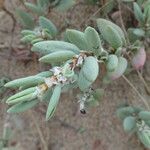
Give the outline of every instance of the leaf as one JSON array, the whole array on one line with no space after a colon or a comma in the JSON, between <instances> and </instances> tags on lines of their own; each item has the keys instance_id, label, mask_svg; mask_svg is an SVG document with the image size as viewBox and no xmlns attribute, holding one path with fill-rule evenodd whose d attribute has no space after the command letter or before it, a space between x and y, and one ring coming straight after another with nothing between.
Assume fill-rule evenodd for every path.
<instances>
[{"instance_id":1,"label":"leaf","mask_svg":"<svg viewBox=\"0 0 150 150\"><path fill-rule=\"evenodd\" d=\"M41 7L37 5L27 2L23 3L25 4L25 6L33 12L37 14L38 15L43 15L44 13L44 9Z\"/></svg>"},{"instance_id":2,"label":"leaf","mask_svg":"<svg viewBox=\"0 0 150 150\"><path fill-rule=\"evenodd\" d=\"M20 102L29 101L30 101L36 98L38 96L33 93L35 92L25 95L22 96L8 101L5 102L10 105Z\"/></svg>"},{"instance_id":3,"label":"leaf","mask_svg":"<svg viewBox=\"0 0 150 150\"><path fill-rule=\"evenodd\" d=\"M35 37L37 36L33 35L29 34L31 35L27 35L22 38L21 37L21 42L25 43L29 43L37 38Z\"/></svg>"},{"instance_id":4,"label":"leaf","mask_svg":"<svg viewBox=\"0 0 150 150\"><path fill-rule=\"evenodd\" d=\"M36 76L40 76L40 77L43 77L43 80L44 78L51 77L53 74L51 71L45 71L38 74ZM20 90L22 90L29 88L32 86L40 84L40 83L37 83L36 82L31 85L30 83L29 84L26 84L19 87ZM42 82L41 83L42 83Z\"/></svg>"},{"instance_id":5,"label":"leaf","mask_svg":"<svg viewBox=\"0 0 150 150\"><path fill-rule=\"evenodd\" d=\"M96 4L98 1L99 0L84 0L89 4Z\"/></svg>"},{"instance_id":6,"label":"leaf","mask_svg":"<svg viewBox=\"0 0 150 150\"><path fill-rule=\"evenodd\" d=\"M82 69L79 74L78 81L78 85L81 91L86 91L87 89L88 88L89 88L92 83L92 82L89 81L84 77Z\"/></svg>"},{"instance_id":7,"label":"leaf","mask_svg":"<svg viewBox=\"0 0 150 150\"><path fill-rule=\"evenodd\" d=\"M31 41L31 43L32 45L39 42L43 41L43 39L41 38L37 38Z\"/></svg>"},{"instance_id":8,"label":"leaf","mask_svg":"<svg viewBox=\"0 0 150 150\"><path fill-rule=\"evenodd\" d=\"M83 32L76 30L72 29L68 29L67 28L66 33L65 35L69 42L73 43L75 45L81 50L90 50L88 46L88 44Z\"/></svg>"},{"instance_id":9,"label":"leaf","mask_svg":"<svg viewBox=\"0 0 150 150\"><path fill-rule=\"evenodd\" d=\"M136 18L142 26L144 23L144 17L141 9L137 3L135 1L133 4L134 12L134 14Z\"/></svg>"},{"instance_id":10,"label":"leaf","mask_svg":"<svg viewBox=\"0 0 150 150\"><path fill-rule=\"evenodd\" d=\"M44 77L36 76L30 76L28 77L22 78L11 81L5 84L5 87L14 88L18 88L22 86L29 86L27 87L31 86L29 87L44 83L44 79L46 79Z\"/></svg>"},{"instance_id":11,"label":"leaf","mask_svg":"<svg viewBox=\"0 0 150 150\"><path fill-rule=\"evenodd\" d=\"M61 91L61 86L60 85L56 85L54 88L54 90L51 98L47 109L46 116L46 121L48 121L53 115L55 111L60 97Z\"/></svg>"},{"instance_id":12,"label":"leaf","mask_svg":"<svg viewBox=\"0 0 150 150\"><path fill-rule=\"evenodd\" d=\"M145 144L143 145L147 148L150 148L150 132L142 131L140 132L139 130L137 133L138 137L140 140L142 144Z\"/></svg>"},{"instance_id":13,"label":"leaf","mask_svg":"<svg viewBox=\"0 0 150 150\"><path fill-rule=\"evenodd\" d=\"M72 51L76 53L77 54L79 53L79 49L74 45L70 43L61 41L41 41L43 42L39 42L35 44L34 44L31 50L35 52L41 52L39 53L46 55L44 54L48 54L52 52L59 51Z\"/></svg>"},{"instance_id":14,"label":"leaf","mask_svg":"<svg viewBox=\"0 0 150 150\"><path fill-rule=\"evenodd\" d=\"M0 139L0 150L3 150L4 144Z\"/></svg>"},{"instance_id":15,"label":"leaf","mask_svg":"<svg viewBox=\"0 0 150 150\"><path fill-rule=\"evenodd\" d=\"M139 39L139 37L137 37L134 33L134 29L136 28L130 28L127 30L129 41L130 39L130 42L134 43L135 41Z\"/></svg>"},{"instance_id":16,"label":"leaf","mask_svg":"<svg viewBox=\"0 0 150 150\"><path fill-rule=\"evenodd\" d=\"M91 96L91 97L87 99L86 106L87 107L95 107L99 106L100 102L99 104L99 100L98 100Z\"/></svg>"},{"instance_id":17,"label":"leaf","mask_svg":"<svg viewBox=\"0 0 150 150\"><path fill-rule=\"evenodd\" d=\"M107 26L106 30L102 32L102 36L103 35L105 40L114 48L116 49L123 46L123 45L121 37L118 33L119 32L115 32L117 31L112 27L111 26Z\"/></svg>"},{"instance_id":18,"label":"leaf","mask_svg":"<svg viewBox=\"0 0 150 150\"><path fill-rule=\"evenodd\" d=\"M7 102L20 97L27 95L34 92L36 89L36 87L32 87L30 88L29 88L18 93L12 96L7 99Z\"/></svg>"},{"instance_id":19,"label":"leaf","mask_svg":"<svg viewBox=\"0 0 150 150\"><path fill-rule=\"evenodd\" d=\"M86 79L87 80L91 82L94 82L96 79L99 73L99 66L96 58L91 56L90 56L86 58L85 57L84 65L83 63L82 69L83 75Z\"/></svg>"},{"instance_id":20,"label":"leaf","mask_svg":"<svg viewBox=\"0 0 150 150\"><path fill-rule=\"evenodd\" d=\"M98 28L102 35L105 40L109 43L113 44L114 48L118 48L119 45L123 45L122 46L126 44L125 36L124 33L120 27L110 21L100 18L98 19L97 20L97 24ZM118 39L120 41L118 41L114 39L113 38L113 37ZM116 42L116 43L114 42L115 40ZM121 42L120 40L121 38ZM109 41L110 40L112 41Z\"/></svg>"},{"instance_id":21,"label":"leaf","mask_svg":"<svg viewBox=\"0 0 150 150\"><path fill-rule=\"evenodd\" d=\"M117 67L118 65L118 57L115 55L112 54L108 56L108 59L106 65L107 70L110 72L114 71Z\"/></svg>"},{"instance_id":22,"label":"leaf","mask_svg":"<svg viewBox=\"0 0 150 150\"><path fill-rule=\"evenodd\" d=\"M38 74L37 75L37 76L46 77L50 77L54 74L50 71L44 71Z\"/></svg>"},{"instance_id":23,"label":"leaf","mask_svg":"<svg viewBox=\"0 0 150 150\"><path fill-rule=\"evenodd\" d=\"M125 71L126 71L127 65L127 60L125 58L121 57L119 57L118 60L118 65L116 69L112 72L107 72L107 75L110 80L114 80L122 76Z\"/></svg>"},{"instance_id":24,"label":"leaf","mask_svg":"<svg viewBox=\"0 0 150 150\"><path fill-rule=\"evenodd\" d=\"M48 0L37 0L37 5L43 7L44 8L49 6L50 1Z\"/></svg>"},{"instance_id":25,"label":"leaf","mask_svg":"<svg viewBox=\"0 0 150 150\"><path fill-rule=\"evenodd\" d=\"M11 138L12 133L12 129L11 129L10 125L6 124L3 130L3 139L5 142L3 143L6 143L7 140L8 142Z\"/></svg>"},{"instance_id":26,"label":"leaf","mask_svg":"<svg viewBox=\"0 0 150 150\"><path fill-rule=\"evenodd\" d=\"M75 1L73 0L60 0L58 4L55 8L59 11L66 11L70 8L75 4Z\"/></svg>"},{"instance_id":27,"label":"leaf","mask_svg":"<svg viewBox=\"0 0 150 150\"><path fill-rule=\"evenodd\" d=\"M22 30L21 33L23 36L30 35L36 35L35 31L29 30L25 29L27 30Z\"/></svg>"},{"instance_id":28,"label":"leaf","mask_svg":"<svg viewBox=\"0 0 150 150\"><path fill-rule=\"evenodd\" d=\"M54 37L56 36L58 32L56 26L48 19L42 16L39 18L39 24L43 29L47 29L51 36Z\"/></svg>"},{"instance_id":29,"label":"leaf","mask_svg":"<svg viewBox=\"0 0 150 150\"><path fill-rule=\"evenodd\" d=\"M103 15L101 16L107 16L107 14L109 14L112 10L113 12L113 10L116 6L117 5L116 1L112 0L108 1L102 6L104 7L101 7L101 11L99 12ZM103 3L103 2L102 1L102 3Z\"/></svg>"},{"instance_id":30,"label":"leaf","mask_svg":"<svg viewBox=\"0 0 150 150\"><path fill-rule=\"evenodd\" d=\"M139 28L135 28L133 31L134 34L139 37L144 37L145 35L145 31L143 29Z\"/></svg>"},{"instance_id":31,"label":"leaf","mask_svg":"<svg viewBox=\"0 0 150 150\"><path fill-rule=\"evenodd\" d=\"M7 110L8 113L20 113L25 111L33 107L38 104L38 101L36 100L32 100L34 101L23 102L19 103L15 105L14 105Z\"/></svg>"},{"instance_id":32,"label":"leaf","mask_svg":"<svg viewBox=\"0 0 150 150\"><path fill-rule=\"evenodd\" d=\"M25 27L29 29L33 29L34 27L34 20L32 16L30 16L32 15L28 13L21 10L22 9L17 9L16 12L19 17L19 18L21 22Z\"/></svg>"},{"instance_id":33,"label":"leaf","mask_svg":"<svg viewBox=\"0 0 150 150\"><path fill-rule=\"evenodd\" d=\"M125 131L128 132L132 132L136 127L136 121L134 117L130 116L128 117L126 117L123 122L123 126Z\"/></svg>"},{"instance_id":34,"label":"leaf","mask_svg":"<svg viewBox=\"0 0 150 150\"><path fill-rule=\"evenodd\" d=\"M137 70L141 69L144 65L146 60L146 53L144 48L141 48L137 49L137 50L133 57L131 61L133 68Z\"/></svg>"},{"instance_id":35,"label":"leaf","mask_svg":"<svg viewBox=\"0 0 150 150\"><path fill-rule=\"evenodd\" d=\"M52 64L51 63L63 62L68 60L72 58L74 58L72 57L76 55L74 52L70 51L57 51L52 53L51 53L47 55L46 55L39 59L40 62L48 63Z\"/></svg>"},{"instance_id":36,"label":"leaf","mask_svg":"<svg viewBox=\"0 0 150 150\"><path fill-rule=\"evenodd\" d=\"M134 0L121 0L124 2L134 2Z\"/></svg>"},{"instance_id":37,"label":"leaf","mask_svg":"<svg viewBox=\"0 0 150 150\"><path fill-rule=\"evenodd\" d=\"M100 37L98 33L95 29L91 27L87 27L85 31L85 37L87 40L88 44L90 48L90 50L92 50L96 56L99 56L101 53L103 49L103 46L102 48Z\"/></svg>"},{"instance_id":38,"label":"leaf","mask_svg":"<svg viewBox=\"0 0 150 150\"><path fill-rule=\"evenodd\" d=\"M45 92L42 96L41 100L44 101L49 102L50 99L53 93L52 94L52 89L50 87L49 89L45 91Z\"/></svg>"},{"instance_id":39,"label":"leaf","mask_svg":"<svg viewBox=\"0 0 150 150\"><path fill-rule=\"evenodd\" d=\"M140 113L139 111L139 115L138 113L139 118L146 121L150 120L150 112L148 111L141 111Z\"/></svg>"},{"instance_id":40,"label":"leaf","mask_svg":"<svg viewBox=\"0 0 150 150\"><path fill-rule=\"evenodd\" d=\"M96 89L93 94L93 97L97 100L99 100L104 94L104 89Z\"/></svg>"},{"instance_id":41,"label":"leaf","mask_svg":"<svg viewBox=\"0 0 150 150\"><path fill-rule=\"evenodd\" d=\"M123 120L127 117L132 115L135 111L133 107L129 106L125 107L124 107L117 109L117 112L116 113L119 118Z\"/></svg>"},{"instance_id":42,"label":"leaf","mask_svg":"<svg viewBox=\"0 0 150 150\"><path fill-rule=\"evenodd\" d=\"M144 15L143 13L144 16L145 24L150 24L150 1L148 1L144 4L143 8L144 6Z\"/></svg>"}]
</instances>

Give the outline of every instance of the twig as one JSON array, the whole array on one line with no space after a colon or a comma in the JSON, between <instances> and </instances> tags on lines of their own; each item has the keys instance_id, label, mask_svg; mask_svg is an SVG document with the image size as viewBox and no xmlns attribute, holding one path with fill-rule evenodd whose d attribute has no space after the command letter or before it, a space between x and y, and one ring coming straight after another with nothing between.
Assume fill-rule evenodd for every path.
<instances>
[{"instance_id":1,"label":"twig","mask_svg":"<svg viewBox=\"0 0 150 150\"><path fill-rule=\"evenodd\" d=\"M138 70L137 73L139 77L143 83L148 94L150 95L150 89L142 75Z\"/></svg>"},{"instance_id":2,"label":"twig","mask_svg":"<svg viewBox=\"0 0 150 150\"><path fill-rule=\"evenodd\" d=\"M121 4L120 0L117 0L119 11L119 17L122 29L125 35L127 42L128 45L130 45L130 43L127 32L126 33L126 29L122 18L121 9Z\"/></svg>"},{"instance_id":3,"label":"twig","mask_svg":"<svg viewBox=\"0 0 150 150\"><path fill-rule=\"evenodd\" d=\"M149 105L145 99L139 92L131 82L123 75L124 76L122 76L125 81L132 87L135 92L136 93L137 93L139 97L140 97L144 104L147 108L148 109L150 110L150 106Z\"/></svg>"},{"instance_id":4,"label":"twig","mask_svg":"<svg viewBox=\"0 0 150 150\"><path fill-rule=\"evenodd\" d=\"M32 111L29 111L31 118L32 119L34 124L36 128L40 138L43 145L44 150L48 150L48 146L45 140L44 141L44 137L40 128L38 124L36 119L33 114Z\"/></svg>"},{"instance_id":5,"label":"twig","mask_svg":"<svg viewBox=\"0 0 150 150\"><path fill-rule=\"evenodd\" d=\"M80 25L81 26L84 22L84 24L88 22L90 19L91 21L91 18L95 16L105 7L111 2L114 0L109 0L106 4L101 7L95 12L87 19L83 20Z\"/></svg>"}]
</instances>

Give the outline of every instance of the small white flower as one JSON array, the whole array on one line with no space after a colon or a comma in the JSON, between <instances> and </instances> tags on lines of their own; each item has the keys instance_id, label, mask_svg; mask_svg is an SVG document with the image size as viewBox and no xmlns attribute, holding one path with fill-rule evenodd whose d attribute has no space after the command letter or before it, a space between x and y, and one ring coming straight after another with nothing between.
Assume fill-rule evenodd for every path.
<instances>
[{"instance_id":1,"label":"small white flower","mask_svg":"<svg viewBox=\"0 0 150 150\"><path fill-rule=\"evenodd\" d=\"M45 78L45 82L46 84L49 88L52 87L52 86L54 82L52 79L53 78Z\"/></svg>"},{"instance_id":2,"label":"small white flower","mask_svg":"<svg viewBox=\"0 0 150 150\"><path fill-rule=\"evenodd\" d=\"M76 66L77 64L77 66L82 65L83 61L84 60L82 56L79 56L77 62Z\"/></svg>"},{"instance_id":3,"label":"small white flower","mask_svg":"<svg viewBox=\"0 0 150 150\"><path fill-rule=\"evenodd\" d=\"M60 82L65 83L67 80L67 78L61 75L59 75L58 77L57 75L58 82Z\"/></svg>"},{"instance_id":4,"label":"small white flower","mask_svg":"<svg viewBox=\"0 0 150 150\"><path fill-rule=\"evenodd\" d=\"M49 70L52 71L54 75L58 75L62 72L62 68L60 67L55 67Z\"/></svg>"}]
</instances>

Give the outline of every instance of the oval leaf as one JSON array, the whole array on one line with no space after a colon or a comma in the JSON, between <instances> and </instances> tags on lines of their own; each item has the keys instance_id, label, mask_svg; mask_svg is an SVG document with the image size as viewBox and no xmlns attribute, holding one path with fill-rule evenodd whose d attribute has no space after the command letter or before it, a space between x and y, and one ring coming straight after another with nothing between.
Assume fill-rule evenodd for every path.
<instances>
[{"instance_id":1,"label":"oval leaf","mask_svg":"<svg viewBox=\"0 0 150 150\"><path fill-rule=\"evenodd\" d=\"M125 37L124 33L120 27L110 21L109 21L105 19L99 18L101 19L97 19L97 24L98 28L102 34L102 35L107 42L110 43L109 38L111 41L112 44L113 42L114 48L118 48L119 45L125 45L126 43ZM110 34L112 33L115 37L117 37L118 40L119 38L119 41L118 41L112 38L114 37ZM121 38L122 43L121 41L120 43L120 39ZM117 44L114 43L115 40L116 42Z\"/></svg>"},{"instance_id":2,"label":"oval leaf","mask_svg":"<svg viewBox=\"0 0 150 150\"><path fill-rule=\"evenodd\" d=\"M32 87L30 88L29 88L18 93L12 96L7 99L7 102L20 97L27 95L34 92L36 89L36 87Z\"/></svg>"},{"instance_id":3,"label":"oval leaf","mask_svg":"<svg viewBox=\"0 0 150 150\"><path fill-rule=\"evenodd\" d=\"M39 18L39 24L43 29L47 29L52 36L55 37L58 32L56 26L48 19L42 16Z\"/></svg>"},{"instance_id":4,"label":"oval leaf","mask_svg":"<svg viewBox=\"0 0 150 150\"><path fill-rule=\"evenodd\" d=\"M138 138L139 138L142 144L145 144L143 145L147 148L150 148L150 132L142 131L140 132L139 130L138 132L137 135L138 133Z\"/></svg>"},{"instance_id":5,"label":"oval leaf","mask_svg":"<svg viewBox=\"0 0 150 150\"><path fill-rule=\"evenodd\" d=\"M76 53L77 54L79 54L79 48L78 48L74 45L70 43L61 41L41 41L43 42L39 42L35 44L34 44L31 50L35 52L38 52L42 54L48 54L52 52L59 51L72 51Z\"/></svg>"},{"instance_id":6,"label":"oval leaf","mask_svg":"<svg viewBox=\"0 0 150 150\"><path fill-rule=\"evenodd\" d=\"M72 58L74 58L72 57L76 55L74 52L70 51L56 51L58 52L54 52L42 57L42 58L39 59L40 62L48 63L52 64L51 63L63 62Z\"/></svg>"},{"instance_id":7,"label":"oval leaf","mask_svg":"<svg viewBox=\"0 0 150 150\"><path fill-rule=\"evenodd\" d=\"M115 55L112 54L108 56L108 58L106 66L107 70L110 72L114 71L117 67L118 65L118 57Z\"/></svg>"},{"instance_id":8,"label":"oval leaf","mask_svg":"<svg viewBox=\"0 0 150 150\"><path fill-rule=\"evenodd\" d=\"M7 110L8 113L18 113L23 112L33 107L38 104L38 101L36 100L32 100L34 101L30 101L21 103L14 105Z\"/></svg>"},{"instance_id":9,"label":"oval leaf","mask_svg":"<svg viewBox=\"0 0 150 150\"><path fill-rule=\"evenodd\" d=\"M136 18L140 23L140 24L144 24L144 17L141 9L137 3L135 1L133 4L134 12L134 14Z\"/></svg>"},{"instance_id":10,"label":"oval leaf","mask_svg":"<svg viewBox=\"0 0 150 150\"><path fill-rule=\"evenodd\" d=\"M49 103L46 114L46 120L48 121L53 115L55 111L60 97L61 91L61 87L62 86L58 85L56 86L55 86L54 90Z\"/></svg>"},{"instance_id":11,"label":"oval leaf","mask_svg":"<svg viewBox=\"0 0 150 150\"><path fill-rule=\"evenodd\" d=\"M148 111L142 111L139 113L139 117L143 120L147 121L150 120L150 112Z\"/></svg>"},{"instance_id":12,"label":"oval leaf","mask_svg":"<svg viewBox=\"0 0 150 150\"><path fill-rule=\"evenodd\" d=\"M77 46L80 50L88 50L88 44L83 32L81 32L77 30L71 29L67 29L66 34L65 34L67 39L69 39L67 40Z\"/></svg>"},{"instance_id":13,"label":"oval leaf","mask_svg":"<svg viewBox=\"0 0 150 150\"><path fill-rule=\"evenodd\" d=\"M139 48L136 52L133 58L132 57L132 62L131 62L133 67L135 68L133 69L139 70L140 69L144 66L146 59L146 53L144 48Z\"/></svg>"},{"instance_id":14,"label":"oval leaf","mask_svg":"<svg viewBox=\"0 0 150 150\"><path fill-rule=\"evenodd\" d=\"M119 57L118 60L118 65L116 69L112 72L107 72L107 75L109 79L114 80L122 76L125 71L127 67L127 60L125 58L121 57Z\"/></svg>"},{"instance_id":15,"label":"oval leaf","mask_svg":"<svg viewBox=\"0 0 150 150\"><path fill-rule=\"evenodd\" d=\"M5 87L14 88L18 88L22 86L26 86L28 87L31 86L29 87L44 83L44 79L46 79L44 77L36 76L30 76L28 77L22 78L11 81L5 84Z\"/></svg>"},{"instance_id":16,"label":"oval leaf","mask_svg":"<svg viewBox=\"0 0 150 150\"><path fill-rule=\"evenodd\" d=\"M29 101L30 101L36 98L38 96L33 93L32 93L25 95L11 100L5 102L10 105L20 102Z\"/></svg>"},{"instance_id":17,"label":"oval leaf","mask_svg":"<svg viewBox=\"0 0 150 150\"><path fill-rule=\"evenodd\" d=\"M33 29L34 27L34 20L32 16L30 16L32 15L28 13L21 10L22 9L17 9L16 12L19 17L19 18L21 22L25 27L29 29Z\"/></svg>"},{"instance_id":18,"label":"oval leaf","mask_svg":"<svg viewBox=\"0 0 150 150\"><path fill-rule=\"evenodd\" d=\"M100 37L98 33L95 29L91 27L87 27L85 31L85 37L87 40L88 44L90 48L90 50L92 50L93 51L95 55L99 56L100 55L103 48L102 47Z\"/></svg>"},{"instance_id":19,"label":"oval leaf","mask_svg":"<svg viewBox=\"0 0 150 150\"><path fill-rule=\"evenodd\" d=\"M96 79L98 75L99 71L99 66L96 58L91 56L90 56L86 58L84 63L82 67L83 76L87 79L85 80L87 80L91 82L94 82Z\"/></svg>"},{"instance_id":20,"label":"oval leaf","mask_svg":"<svg viewBox=\"0 0 150 150\"><path fill-rule=\"evenodd\" d=\"M136 121L134 117L130 116L128 117L126 117L123 122L123 126L125 131L127 132L131 132L135 129L136 125Z\"/></svg>"},{"instance_id":21,"label":"oval leaf","mask_svg":"<svg viewBox=\"0 0 150 150\"><path fill-rule=\"evenodd\" d=\"M93 82L91 82L84 77L82 70L81 70L79 74L78 81L78 85L81 91L85 91L88 87L89 88L92 83Z\"/></svg>"}]
</instances>

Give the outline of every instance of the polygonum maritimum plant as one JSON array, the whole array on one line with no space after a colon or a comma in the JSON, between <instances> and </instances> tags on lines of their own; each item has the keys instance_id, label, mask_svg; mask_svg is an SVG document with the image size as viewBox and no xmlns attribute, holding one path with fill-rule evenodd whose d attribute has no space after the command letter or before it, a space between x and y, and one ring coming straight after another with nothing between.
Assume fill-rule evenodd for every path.
<instances>
[{"instance_id":1,"label":"polygonum maritimum plant","mask_svg":"<svg viewBox=\"0 0 150 150\"><path fill-rule=\"evenodd\" d=\"M99 89L93 89L92 85L95 81L100 73L100 69L99 64L104 64L106 67L106 74L104 77L111 81L116 79L120 77L125 71L127 67L127 61L122 52L116 54L117 49L125 47L125 38L121 28L109 21L102 19L98 19L97 22L99 29L102 34L105 41L109 44L113 51L106 50L102 45L99 33L95 29L91 27L87 27L84 32L72 29L67 29L65 36L66 42L62 41L57 41L51 40L43 41L35 43L32 48L32 51L41 53L43 55L38 61L49 64L52 64L53 68L48 71L43 72L34 76L18 79L7 83L5 86L11 88L18 88L24 90L10 97L6 102L11 106L8 110L9 113L20 112L26 110L34 106L41 101L45 101L49 102L46 116L46 120L51 118L55 110L59 100L60 94L65 90L73 88L79 88L83 94L78 95L79 101L82 112L86 104L94 103L98 102L98 101L101 96L98 92L103 93L103 90ZM111 33L112 34L108 36L107 33Z\"/></svg>"},{"instance_id":2,"label":"polygonum maritimum plant","mask_svg":"<svg viewBox=\"0 0 150 150\"><path fill-rule=\"evenodd\" d=\"M18 79L11 81L5 84L5 87L16 89L18 88L19 92L8 98L6 102L10 107L7 113L19 113L27 110L42 102L47 104L46 120L49 120L53 116L59 101L61 95L64 91L68 91L75 88L79 89L81 93L77 95L80 111L81 113L85 114L88 106L98 105L99 101L103 94L104 90L100 88L96 89L92 86L98 77L101 76L103 81L111 82L111 81L115 80L123 75L127 69L129 64L132 64L133 68L137 70L141 69L145 63L146 57L145 48L143 43L137 42L128 45L124 33L120 27L110 21L103 19L97 19L97 26L99 31L97 31L92 27L88 26L83 32L72 29L66 29L64 41L53 40L57 34L57 30L54 24L43 16L39 18L39 27L31 30L22 30L23 37L22 41L33 44L31 51L40 53L43 56L38 60L43 63L50 64L52 67L47 71L42 72L36 75ZM148 114L150 112L131 107L132 112L122 111L118 116L124 115L123 122L124 130L130 132L135 131L141 141L146 147L150 147L149 125L145 119L141 117L141 113ZM103 76L101 72L102 67L106 69ZM140 129L144 127L144 131ZM145 136L147 141L144 140ZM124 107L119 109L125 109Z\"/></svg>"}]
</instances>

